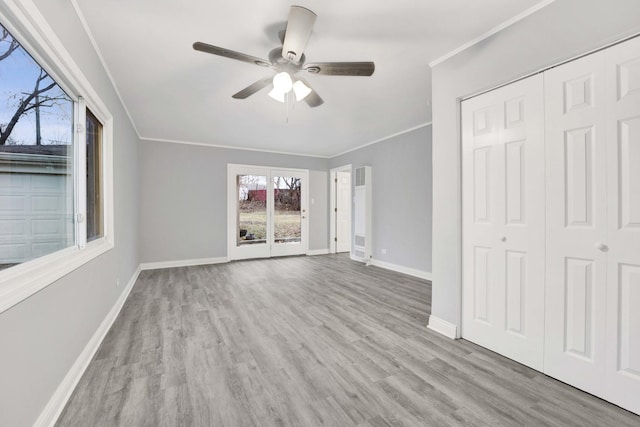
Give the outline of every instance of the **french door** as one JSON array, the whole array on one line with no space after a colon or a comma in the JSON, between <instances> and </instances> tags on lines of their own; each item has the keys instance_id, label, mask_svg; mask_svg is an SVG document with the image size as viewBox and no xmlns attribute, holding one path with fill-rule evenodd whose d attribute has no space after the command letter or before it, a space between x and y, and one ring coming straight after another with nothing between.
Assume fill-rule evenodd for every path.
<instances>
[{"instance_id":1,"label":"french door","mask_svg":"<svg viewBox=\"0 0 640 427\"><path fill-rule=\"evenodd\" d=\"M308 171L296 169L279 169L255 166L233 165L229 164L228 169L228 253L230 259L264 258L274 256L296 255L305 254L308 249L308 208L307 201Z\"/></svg>"}]
</instances>

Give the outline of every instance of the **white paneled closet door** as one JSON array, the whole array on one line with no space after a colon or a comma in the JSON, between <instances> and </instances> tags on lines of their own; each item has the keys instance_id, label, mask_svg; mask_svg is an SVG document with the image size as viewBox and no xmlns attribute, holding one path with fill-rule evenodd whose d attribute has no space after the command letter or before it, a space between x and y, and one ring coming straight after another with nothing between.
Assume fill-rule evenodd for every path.
<instances>
[{"instance_id":1,"label":"white paneled closet door","mask_svg":"<svg viewBox=\"0 0 640 427\"><path fill-rule=\"evenodd\" d=\"M606 267L607 259L605 249L607 229L606 144L605 74L603 57L596 54L563 65L545 72L545 94L547 225L545 330L545 373L583 389L592 389L605 384L606 282Z\"/></svg>"},{"instance_id":2,"label":"white paneled closet door","mask_svg":"<svg viewBox=\"0 0 640 427\"><path fill-rule=\"evenodd\" d=\"M606 366L608 386L607 392L609 400L640 414L640 37L605 50L607 89L606 105L607 109L607 192L608 198L607 251L607 361Z\"/></svg>"},{"instance_id":3,"label":"white paneled closet door","mask_svg":"<svg viewBox=\"0 0 640 427\"><path fill-rule=\"evenodd\" d=\"M547 171L547 234L545 328L545 373L640 414L640 39L634 39L545 72L545 96Z\"/></svg>"},{"instance_id":4,"label":"white paneled closet door","mask_svg":"<svg viewBox=\"0 0 640 427\"><path fill-rule=\"evenodd\" d=\"M462 102L463 196L463 337L538 370L542 370L544 317L544 211L544 125L542 76L538 75Z\"/></svg>"},{"instance_id":5,"label":"white paneled closet door","mask_svg":"<svg viewBox=\"0 0 640 427\"><path fill-rule=\"evenodd\" d=\"M463 288L462 337L640 414L640 41L639 37L462 102L463 218Z\"/></svg>"}]
</instances>

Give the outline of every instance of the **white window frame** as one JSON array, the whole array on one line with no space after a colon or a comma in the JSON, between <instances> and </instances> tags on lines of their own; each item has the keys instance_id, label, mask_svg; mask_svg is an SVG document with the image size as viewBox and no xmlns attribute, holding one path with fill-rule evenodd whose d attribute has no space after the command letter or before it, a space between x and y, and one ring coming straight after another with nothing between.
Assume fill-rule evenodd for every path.
<instances>
[{"instance_id":1,"label":"white window frame","mask_svg":"<svg viewBox=\"0 0 640 427\"><path fill-rule=\"evenodd\" d=\"M0 314L114 247L113 170L113 117L107 108L62 43L31 0L3 0L0 4L0 21L21 45L72 99L74 104L74 217L76 221L75 238L75 245L67 248L20 264L0 272ZM103 236L91 242L86 243L86 140L85 125L87 107L102 124L102 142L103 230Z\"/></svg>"}]
</instances>

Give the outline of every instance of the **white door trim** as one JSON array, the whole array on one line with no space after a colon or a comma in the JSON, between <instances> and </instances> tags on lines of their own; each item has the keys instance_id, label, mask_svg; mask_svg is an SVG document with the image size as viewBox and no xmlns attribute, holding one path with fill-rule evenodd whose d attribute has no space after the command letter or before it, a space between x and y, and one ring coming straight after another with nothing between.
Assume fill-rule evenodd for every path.
<instances>
[{"instance_id":1,"label":"white door trim","mask_svg":"<svg viewBox=\"0 0 640 427\"><path fill-rule=\"evenodd\" d=\"M337 196L336 191L335 181L337 178L337 172L352 172L352 166L353 165L350 164L330 169L330 200L329 213L330 223L329 236L330 242L329 249L329 253L337 253L336 232L336 217L335 219L336 199Z\"/></svg>"}]
</instances>

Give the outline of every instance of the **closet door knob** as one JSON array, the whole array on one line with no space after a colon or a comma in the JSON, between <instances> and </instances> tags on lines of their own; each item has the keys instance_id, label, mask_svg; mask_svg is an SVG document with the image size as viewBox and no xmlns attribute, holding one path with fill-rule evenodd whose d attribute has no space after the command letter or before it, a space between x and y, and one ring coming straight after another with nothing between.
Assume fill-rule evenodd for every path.
<instances>
[{"instance_id":1,"label":"closet door knob","mask_svg":"<svg viewBox=\"0 0 640 427\"><path fill-rule=\"evenodd\" d=\"M599 242L594 245L596 249L602 252L607 252L609 248L608 247L606 244Z\"/></svg>"},{"instance_id":2,"label":"closet door knob","mask_svg":"<svg viewBox=\"0 0 640 427\"><path fill-rule=\"evenodd\" d=\"M507 239L506 236L501 236L500 239L501 242L506 242Z\"/></svg>"}]
</instances>

